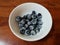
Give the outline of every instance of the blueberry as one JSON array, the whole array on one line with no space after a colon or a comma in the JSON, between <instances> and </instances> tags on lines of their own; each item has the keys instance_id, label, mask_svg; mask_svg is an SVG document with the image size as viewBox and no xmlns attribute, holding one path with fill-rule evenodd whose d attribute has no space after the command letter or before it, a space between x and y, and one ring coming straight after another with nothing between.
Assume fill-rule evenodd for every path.
<instances>
[{"instance_id":1,"label":"blueberry","mask_svg":"<svg viewBox=\"0 0 60 45\"><path fill-rule=\"evenodd\" d=\"M29 27L30 30L33 30L34 28L33 24L32 26L31 24Z\"/></svg>"},{"instance_id":2,"label":"blueberry","mask_svg":"<svg viewBox=\"0 0 60 45\"><path fill-rule=\"evenodd\" d=\"M32 23L29 21L26 23L29 25Z\"/></svg>"},{"instance_id":3,"label":"blueberry","mask_svg":"<svg viewBox=\"0 0 60 45\"><path fill-rule=\"evenodd\" d=\"M33 20L31 19L33 18L29 19L29 21Z\"/></svg>"},{"instance_id":4,"label":"blueberry","mask_svg":"<svg viewBox=\"0 0 60 45\"><path fill-rule=\"evenodd\" d=\"M25 20L23 19L19 22L21 24L25 24Z\"/></svg>"},{"instance_id":5,"label":"blueberry","mask_svg":"<svg viewBox=\"0 0 60 45\"><path fill-rule=\"evenodd\" d=\"M26 23L25 25L26 29L28 26Z\"/></svg>"},{"instance_id":6,"label":"blueberry","mask_svg":"<svg viewBox=\"0 0 60 45\"><path fill-rule=\"evenodd\" d=\"M42 28L42 25L40 25L36 26L40 29Z\"/></svg>"},{"instance_id":7,"label":"blueberry","mask_svg":"<svg viewBox=\"0 0 60 45\"><path fill-rule=\"evenodd\" d=\"M35 30L36 34L40 31L36 30Z\"/></svg>"},{"instance_id":8,"label":"blueberry","mask_svg":"<svg viewBox=\"0 0 60 45\"><path fill-rule=\"evenodd\" d=\"M38 16L38 21L41 21L43 19L39 17Z\"/></svg>"},{"instance_id":9,"label":"blueberry","mask_svg":"<svg viewBox=\"0 0 60 45\"><path fill-rule=\"evenodd\" d=\"M32 14L36 14L36 12L34 11L32 11Z\"/></svg>"},{"instance_id":10,"label":"blueberry","mask_svg":"<svg viewBox=\"0 0 60 45\"><path fill-rule=\"evenodd\" d=\"M31 22L32 24L36 24L37 20L38 19L32 19Z\"/></svg>"},{"instance_id":11,"label":"blueberry","mask_svg":"<svg viewBox=\"0 0 60 45\"><path fill-rule=\"evenodd\" d=\"M25 24L27 24L27 21L25 21Z\"/></svg>"},{"instance_id":12,"label":"blueberry","mask_svg":"<svg viewBox=\"0 0 60 45\"><path fill-rule=\"evenodd\" d=\"M27 19L31 19L31 15L29 13L27 16Z\"/></svg>"},{"instance_id":13,"label":"blueberry","mask_svg":"<svg viewBox=\"0 0 60 45\"><path fill-rule=\"evenodd\" d=\"M27 15L25 15L24 14L23 19L27 19Z\"/></svg>"},{"instance_id":14,"label":"blueberry","mask_svg":"<svg viewBox=\"0 0 60 45\"><path fill-rule=\"evenodd\" d=\"M37 25L36 28L37 32L38 30L39 32L42 27L42 25Z\"/></svg>"},{"instance_id":15,"label":"blueberry","mask_svg":"<svg viewBox=\"0 0 60 45\"><path fill-rule=\"evenodd\" d=\"M34 30L36 33L40 32L40 30L41 29L37 28Z\"/></svg>"},{"instance_id":16,"label":"blueberry","mask_svg":"<svg viewBox=\"0 0 60 45\"><path fill-rule=\"evenodd\" d=\"M25 25L19 23L18 25L20 29L21 28Z\"/></svg>"},{"instance_id":17,"label":"blueberry","mask_svg":"<svg viewBox=\"0 0 60 45\"><path fill-rule=\"evenodd\" d=\"M36 32L32 30L31 33L31 35L35 35L36 33Z\"/></svg>"},{"instance_id":18,"label":"blueberry","mask_svg":"<svg viewBox=\"0 0 60 45\"><path fill-rule=\"evenodd\" d=\"M38 21L38 25L42 25L44 23L42 21Z\"/></svg>"},{"instance_id":19,"label":"blueberry","mask_svg":"<svg viewBox=\"0 0 60 45\"><path fill-rule=\"evenodd\" d=\"M25 35L31 35L30 31L31 32L30 30L26 30L25 33Z\"/></svg>"},{"instance_id":20,"label":"blueberry","mask_svg":"<svg viewBox=\"0 0 60 45\"><path fill-rule=\"evenodd\" d=\"M38 16L42 16L41 13L38 13Z\"/></svg>"},{"instance_id":21,"label":"blueberry","mask_svg":"<svg viewBox=\"0 0 60 45\"><path fill-rule=\"evenodd\" d=\"M21 21L22 18L19 16L17 16L15 20L18 22Z\"/></svg>"},{"instance_id":22,"label":"blueberry","mask_svg":"<svg viewBox=\"0 0 60 45\"><path fill-rule=\"evenodd\" d=\"M42 15L38 14L37 18L40 19L42 18Z\"/></svg>"},{"instance_id":23,"label":"blueberry","mask_svg":"<svg viewBox=\"0 0 60 45\"><path fill-rule=\"evenodd\" d=\"M32 19L36 19L37 17L36 13L35 15L34 13L32 16Z\"/></svg>"},{"instance_id":24,"label":"blueberry","mask_svg":"<svg viewBox=\"0 0 60 45\"><path fill-rule=\"evenodd\" d=\"M25 34L25 30L20 30L21 35L22 34Z\"/></svg>"}]
</instances>

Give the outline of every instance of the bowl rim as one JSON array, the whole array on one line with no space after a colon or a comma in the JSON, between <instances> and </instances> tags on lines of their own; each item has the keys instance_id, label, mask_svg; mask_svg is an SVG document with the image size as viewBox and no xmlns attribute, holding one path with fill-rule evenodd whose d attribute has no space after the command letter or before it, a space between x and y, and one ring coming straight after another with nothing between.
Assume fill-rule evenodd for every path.
<instances>
[{"instance_id":1,"label":"bowl rim","mask_svg":"<svg viewBox=\"0 0 60 45\"><path fill-rule=\"evenodd\" d=\"M51 30L52 26L53 23L51 14L47 8L42 5L38 3L32 2L25 2L27 3L23 3L15 7L11 12L9 16L9 20L8 21L10 29L14 35L20 39L24 40L25 41L36 41L40 40L44 38L48 35ZM21 5L28 4L32 4L30 3L35 4L37 4L43 7L50 13L51 19L52 22L50 23L52 23L49 31L45 36L39 39L32 40L28 40L24 39L23 38L19 36L15 33L14 32L10 24L10 19L12 15L12 14L15 10L17 8L21 6Z\"/></svg>"}]
</instances>

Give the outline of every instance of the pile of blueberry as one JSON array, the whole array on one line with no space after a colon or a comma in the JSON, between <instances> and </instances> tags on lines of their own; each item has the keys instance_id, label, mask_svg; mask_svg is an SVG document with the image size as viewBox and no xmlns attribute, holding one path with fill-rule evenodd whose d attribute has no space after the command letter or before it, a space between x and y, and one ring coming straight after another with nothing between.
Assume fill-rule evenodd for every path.
<instances>
[{"instance_id":1,"label":"pile of blueberry","mask_svg":"<svg viewBox=\"0 0 60 45\"><path fill-rule=\"evenodd\" d=\"M16 18L16 22L17 22L20 29L19 32L20 30L20 34L27 35L34 35L38 33L38 31L39 33L41 28L42 28L43 21L42 23L42 19L41 21L42 17L41 13L36 14L35 10L34 12L33 10L31 14L24 15L23 17L17 16Z\"/></svg>"}]
</instances>

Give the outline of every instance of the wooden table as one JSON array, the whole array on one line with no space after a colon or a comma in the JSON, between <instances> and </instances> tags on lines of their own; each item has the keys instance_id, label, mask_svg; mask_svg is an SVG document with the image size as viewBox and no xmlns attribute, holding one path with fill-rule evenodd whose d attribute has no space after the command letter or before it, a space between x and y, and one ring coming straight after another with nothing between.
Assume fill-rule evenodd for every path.
<instances>
[{"instance_id":1,"label":"wooden table","mask_svg":"<svg viewBox=\"0 0 60 45\"><path fill-rule=\"evenodd\" d=\"M60 0L38 0L40 1L36 0L23 0L25 1L21 0L0 0L0 40L0 45L16 45L60 45ZM10 29L8 23L8 21L9 15L13 8L14 8L18 5L22 3L26 3L24 2L35 2L40 4L46 7L50 12L52 16L53 20L53 25L51 31L48 35L48 37L47 35L44 39L34 42L27 42L22 40L18 38L14 35L13 34ZM1 43L2 41L2 43L4 44L2 44Z\"/></svg>"}]
</instances>

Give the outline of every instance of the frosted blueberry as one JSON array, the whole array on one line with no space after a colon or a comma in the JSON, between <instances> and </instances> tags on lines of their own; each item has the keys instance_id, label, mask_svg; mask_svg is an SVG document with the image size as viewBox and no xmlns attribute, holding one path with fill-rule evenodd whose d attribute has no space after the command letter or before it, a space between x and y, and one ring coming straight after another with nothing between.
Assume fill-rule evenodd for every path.
<instances>
[{"instance_id":1,"label":"frosted blueberry","mask_svg":"<svg viewBox=\"0 0 60 45\"><path fill-rule=\"evenodd\" d=\"M36 12L34 11L32 11L32 14L36 14Z\"/></svg>"},{"instance_id":2,"label":"frosted blueberry","mask_svg":"<svg viewBox=\"0 0 60 45\"><path fill-rule=\"evenodd\" d=\"M20 30L21 35L22 34L25 34L25 30Z\"/></svg>"},{"instance_id":3,"label":"frosted blueberry","mask_svg":"<svg viewBox=\"0 0 60 45\"><path fill-rule=\"evenodd\" d=\"M18 25L20 29L22 27L25 25L19 23Z\"/></svg>"},{"instance_id":4,"label":"frosted blueberry","mask_svg":"<svg viewBox=\"0 0 60 45\"><path fill-rule=\"evenodd\" d=\"M20 21L21 24L25 24L25 20L24 19Z\"/></svg>"},{"instance_id":5,"label":"frosted blueberry","mask_svg":"<svg viewBox=\"0 0 60 45\"><path fill-rule=\"evenodd\" d=\"M25 25L26 29L28 26L26 23Z\"/></svg>"},{"instance_id":6,"label":"frosted blueberry","mask_svg":"<svg viewBox=\"0 0 60 45\"><path fill-rule=\"evenodd\" d=\"M27 14L27 19L31 19L31 15L29 14Z\"/></svg>"},{"instance_id":7,"label":"frosted blueberry","mask_svg":"<svg viewBox=\"0 0 60 45\"><path fill-rule=\"evenodd\" d=\"M32 19L31 22L32 24L36 24L37 20L36 19Z\"/></svg>"},{"instance_id":8,"label":"frosted blueberry","mask_svg":"<svg viewBox=\"0 0 60 45\"><path fill-rule=\"evenodd\" d=\"M32 23L29 21L26 23L29 25Z\"/></svg>"},{"instance_id":9,"label":"frosted blueberry","mask_svg":"<svg viewBox=\"0 0 60 45\"><path fill-rule=\"evenodd\" d=\"M39 12L38 14L38 19L41 19L42 17L42 16Z\"/></svg>"},{"instance_id":10,"label":"frosted blueberry","mask_svg":"<svg viewBox=\"0 0 60 45\"><path fill-rule=\"evenodd\" d=\"M42 21L38 21L38 25L42 25L44 23Z\"/></svg>"},{"instance_id":11,"label":"frosted blueberry","mask_svg":"<svg viewBox=\"0 0 60 45\"><path fill-rule=\"evenodd\" d=\"M21 17L19 16L18 16L14 19L18 22L21 21Z\"/></svg>"},{"instance_id":12,"label":"frosted blueberry","mask_svg":"<svg viewBox=\"0 0 60 45\"><path fill-rule=\"evenodd\" d=\"M31 35L30 30L26 30L25 33L25 35Z\"/></svg>"},{"instance_id":13,"label":"frosted blueberry","mask_svg":"<svg viewBox=\"0 0 60 45\"><path fill-rule=\"evenodd\" d=\"M35 35L36 33L36 32L32 30L31 33L31 35Z\"/></svg>"},{"instance_id":14,"label":"frosted blueberry","mask_svg":"<svg viewBox=\"0 0 60 45\"><path fill-rule=\"evenodd\" d=\"M31 24L29 27L30 30L33 30L34 28L33 24L32 26Z\"/></svg>"}]
</instances>

